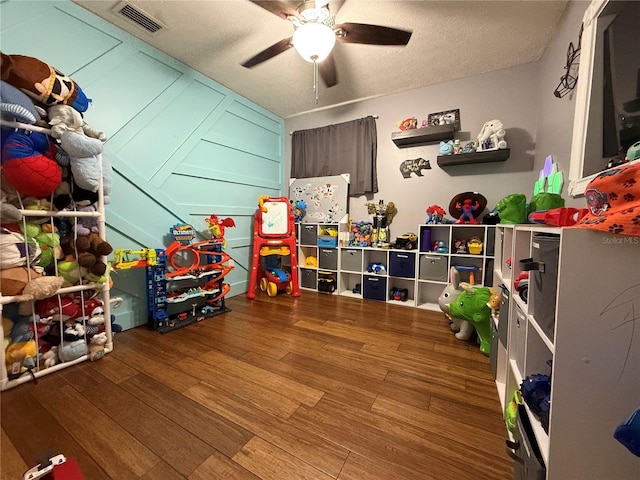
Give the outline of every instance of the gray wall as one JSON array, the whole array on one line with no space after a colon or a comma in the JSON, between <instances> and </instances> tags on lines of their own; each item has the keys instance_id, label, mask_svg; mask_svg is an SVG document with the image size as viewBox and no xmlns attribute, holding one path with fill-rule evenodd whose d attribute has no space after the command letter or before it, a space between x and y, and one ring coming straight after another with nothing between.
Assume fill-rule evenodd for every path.
<instances>
[{"instance_id":1,"label":"gray wall","mask_svg":"<svg viewBox=\"0 0 640 480\"><path fill-rule=\"evenodd\" d=\"M231 296L246 292L253 234L253 218L260 195L284 195L283 121L278 117L68 1L7 1L0 3L2 52L36 57L72 77L94 102L85 115L86 122L107 133L105 153L114 166L112 203L106 207L107 237L114 248L138 250L143 247L163 249L170 244L169 228L178 223L190 223L207 239L205 218L212 214L235 219L236 227L226 229L227 249L236 262L236 268L225 280L232 285ZM144 268L115 272L113 294L125 297L124 305L114 312L120 325L126 328L146 323L146 282Z\"/></svg>"},{"instance_id":2,"label":"gray wall","mask_svg":"<svg viewBox=\"0 0 640 480\"><path fill-rule=\"evenodd\" d=\"M574 103L571 95L557 100L553 92L564 70L568 41L577 42L582 15L589 2L571 2L557 31L542 59L538 62L374 99L326 110L285 119L286 133L350 120L368 115L378 115L378 172L379 192L374 198L352 197L350 201L350 215L355 221L371 219L364 204L373 200L393 201L399 211L391 226L391 236L417 230L417 225L425 221L425 208L437 203L447 209L452 196L465 191L478 191L486 197L488 209L493 208L500 199L511 193L524 193L529 199L545 157L552 154L562 170L568 174ZM505 125L511 156L506 162L489 163L441 168L437 164L438 145L403 148L397 148L391 140L392 133L399 130L395 122L408 117L416 117L419 124L430 113L460 108L461 131L455 135L463 141L476 136L485 121L498 117ZM403 178L398 168L402 160L419 157L430 160L432 169L423 171L423 177ZM285 155L288 172L290 159L290 138L285 138ZM423 70L428 76L428 65Z\"/></svg>"}]
</instances>

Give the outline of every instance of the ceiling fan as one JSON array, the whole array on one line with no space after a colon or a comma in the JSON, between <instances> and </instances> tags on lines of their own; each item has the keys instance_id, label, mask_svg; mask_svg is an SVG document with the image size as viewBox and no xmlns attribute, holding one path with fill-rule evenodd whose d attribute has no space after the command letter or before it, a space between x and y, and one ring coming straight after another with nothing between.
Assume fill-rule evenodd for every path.
<instances>
[{"instance_id":1,"label":"ceiling fan","mask_svg":"<svg viewBox=\"0 0 640 480\"><path fill-rule=\"evenodd\" d=\"M383 26L354 23L335 24L335 16L345 0L333 2L334 13L329 12L329 0L307 0L299 3L271 0L248 0L258 6L280 17L290 21L295 28L292 37L282 39L241 64L247 68L251 68L294 47L303 59L314 64L314 88L317 104L317 78L318 72L328 88L337 84L337 77L335 65L331 52L336 42L376 45L391 45L406 46L413 32Z\"/></svg>"}]
</instances>

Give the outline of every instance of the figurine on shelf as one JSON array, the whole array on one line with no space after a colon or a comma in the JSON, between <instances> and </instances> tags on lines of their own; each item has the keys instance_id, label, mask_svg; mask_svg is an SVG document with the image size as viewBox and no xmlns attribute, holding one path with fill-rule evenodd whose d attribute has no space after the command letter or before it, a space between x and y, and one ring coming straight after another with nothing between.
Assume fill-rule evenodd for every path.
<instances>
[{"instance_id":1,"label":"figurine on shelf","mask_svg":"<svg viewBox=\"0 0 640 480\"><path fill-rule=\"evenodd\" d=\"M467 250L467 244L466 239L460 238L462 239L457 239L454 244L456 249L455 253L458 254L464 254L468 253Z\"/></svg>"},{"instance_id":2,"label":"figurine on shelf","mask_svg":"<svg viewBox=\"0 0 640 480\"><path fill-rule=\"evenodd\" d=\"M478 143L476 151L489 151L507 148L507 143L504 139L506 133L503 126L502 122L497 119L486 121L477 137Z\"/></svg>"},{"instance_id":3,"label":"figurine on shelf","mask_svg":"<svg viewBox=\"0 0 640 480\"><path fill-rule=\"evenodd\" d=\"M440 253L449 253L449 250L445 241L440 240L440 241L437 240L433 242L433 243L431 251L433 252Z\"/></svg>"},{"instance_id":4,"label":"figurine on shelf","mask_svg":"<svg viewBox=\"0 0 640 480\"><path fill-rule=\"evenodd\" d=\"M427 218L425 222L427 224L440 224L445 223L444 219L445 211L443 208L438 205L430 205L426 210L427 214L428 214Z\"/></svg>"},{"instance_id":5,"label":"figurine on shelf","mask_svg":"<svg viewBox=\"0 0 640 480\"><path fill-rule=\"evenodd\" d=\"M476 142L474 141L470 141L465 144L460 153L466 154L469 153L474 153L476 150Z\"/></svg>"},{"instance_id":6,"label":"figurine on shelf","mask_svg":"<svg viewBox=\"0 0 640 480\"><path fill-rule=\"evenodd\" d=\"M449 141L440 141L439 148L439 155L443 156L445 155L449 155L453 154L454 144L452 140L447 140Z\"/></svg>"},{"instance_id":7,"label":"figurine on shelf","mask_svg":"<svg viewBox=\"0 0 640 480\"><path fill-rule=\"evenodd\" d=\"M389 225L396 211L394 203L392 201L385 205L383 200L379 200L378 204L370 203L366 204L369 214L374 215L373 220L373 228L371 240L371 245L374 246L381 247L388 246L390 237Z\"/></svg>"},{"instance_id":8,"label":"figurine on shelf","mask_svg":"<svg viewBox=\"0 0 640 480\"><path fill-rule=\"evenodd\" d=\"M418 128L417 127L417 118L413 117L398 121L397 124L400 130L404 131L414 129Z\"/></svg>"},{"instance_id":9,"label":"figurine on shelf","mask_svg":"<svg viewBox=\"0 0 640 480\"><path fill-rule=\"evenodd\" d=\"M453 197L449 206L449 212L453 217L458 219L453 223L458 224L462 224L466 223L471 224L478 224L476 219L484 210L487 202L484 196L477 192L463 192Z\"/></svg>"}]
</instances>

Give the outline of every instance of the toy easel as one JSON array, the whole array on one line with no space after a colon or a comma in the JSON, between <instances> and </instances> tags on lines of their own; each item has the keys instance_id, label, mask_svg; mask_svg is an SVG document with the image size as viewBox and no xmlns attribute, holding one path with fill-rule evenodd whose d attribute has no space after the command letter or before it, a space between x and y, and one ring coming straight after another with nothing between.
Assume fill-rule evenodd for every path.
<instances>
[{"instance_id":1,"label":"toy easel","mask_svg":"<svg viewBox=\"0 0 640 480\"><path fill-rule=\"evenodd\" d=\"M261 196L259 200L259 207L254 217L254 231L252 265L247 295L248 298L255 298L255 291L258 279L262 277L262 257L267 257L271 255L290 256L291 262L291 278L292 288L291 295L295 297L300 296L298 274L296 249L295 222L289 199L285 197L277 197Z\"/></svg>"}]
</instances>

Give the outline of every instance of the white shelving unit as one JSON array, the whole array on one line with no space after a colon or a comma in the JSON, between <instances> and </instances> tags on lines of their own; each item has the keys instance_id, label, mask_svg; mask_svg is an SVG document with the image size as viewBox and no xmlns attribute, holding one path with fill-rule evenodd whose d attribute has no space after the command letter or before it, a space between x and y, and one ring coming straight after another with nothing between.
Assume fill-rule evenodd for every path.
<instances>
[{"instance_id":1,"label":"white shelving unit","mask_svg":"<svg viewBox=\"0 0 640 480\"><path fill-rule=\"evenodd\" d=\"M537 225L509 226L496 226L494 286L505 285L505 300L494 323L500 340L496 342L496 385L504 409L524 378L536 374L551 375L551 404L548 433L530 409L526 409L545 465L547 480L628 480L640 478L640 460L613 437L614 430L640 406L640 328L635 328L640 318L640 239L580 229L556 228ZM548 285L549 277L531 275L527 303L514 290L513 281L522 269L519 260L532 257L542 240L550 239L558 245L557 285ZM550 308L552 322L549 328L547 308ZM553 267L551 259L545 266L545 271Z\"/></svg>"},{"instance_id":2,"label":"white shelving unit","mask_svg":"<svg viewBox=\"0 0 640 480\"><path fill-rule=\"evenodd\" d=\"M431 310L440 311L437 300L445 286L449 283L448 274L450 267L457 266L461 267L460 275L462 281L470 282L472 272L474 284L491 286L493 266L495 227L490 225L444 224L424 224L419 226L419 251L416 270L417 280L417 307ZM483 243L481 252L477 254L465 253L456 253L456 241L462 239L467 240L473 236L479 237ZM431 250L435 241L445 242L447 251L441 253ZM465 267L471 267L477 270L464 270Z\"/></svg>"},{"instance_id":3,"label":"white shelving unit","mask_svg":"<svg viewBox=\"0 0 640 480\"><path fill-rule=\"evenodd\" d=\"M448 271L451 266L474 267L475 285L491 285L494 244L494 227L483 225L426 224L418 226L418 249L409 250L368 247L341 246L326 248L317 245L318 233L328 228L338 228L340 240L348 238L345 224L321 224L303 223L298 225L298 255L301 289L317 290L318 278L324 274L337 277L336 292L341 295L360 299L384 301L404 306L440 311L436 300L448 282ZM429 251L433 240L443 240L449 247L460 239L468 240L472 236L480 237L483 245L480 253L438 253ZM427 264L435 260L442 263L438 266L445 274L431 274ZM462 281L470 281L470 271L461 271ZM307 262L309 257L317 258L317 267L310 267ZM384 265L383 269L371 268L374 263Z\"/></svg>"},{"instance_id":4,"label":"white shelving unit","mask_svg":"<svg viewBox=\"0 0 640 480\"><path fill-rule=\"evenodd\" d=\"M335 293L338 289L338 234L341 225L337 223L297 223L296 237L298 248L298 265L300 288L308 290L321 291L325 293ZM335 232L336 236L328 235L329 230ZM331 242L335 239L335 245ZM316 259L312 263L311 259ZM327 287L327 291L322 289Z\"/></svg>"}]
</instances>

